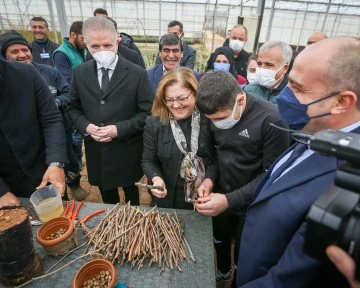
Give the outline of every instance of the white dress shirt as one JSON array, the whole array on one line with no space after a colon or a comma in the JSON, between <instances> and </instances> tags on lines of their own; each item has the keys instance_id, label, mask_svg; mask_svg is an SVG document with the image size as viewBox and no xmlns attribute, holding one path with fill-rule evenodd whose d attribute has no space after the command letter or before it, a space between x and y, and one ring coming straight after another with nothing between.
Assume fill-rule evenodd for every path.
<instances>
[{"instance_id":1,"label":"white dress shirt","mask_svg":"<svg viewBox=\"0 0 360 288\"><path fill-rule=\"evenodd\" d=\"M307 149L306 149L304 153L299 157L286 169L284 171L274 182L276 182L276 181L290 170L316 152L314 151L309 148ZM273 169L271 173L271 174L279 168L283 163L287 161L293 151L294 150L291 150L284 156L278 162ZM340 130L340 131L345 132L349 132L355 129L360 126L360 121L350 125L341 129Z\"/></svg>"},{"instance_id":2,"label":"white dress shirt","mask_svg":"<svg viewBox=\"0 0 360 288\"><path fill-rule=\"evenodd\" d=\"M109 83L113 74L118 61L118 56L116 53L116 57L112 64L108 67ZM97 71L98 81L101 89L102 81L102 73L101 68L104 68L98 62L97 65Z\"/></svg>"}]
</instances>

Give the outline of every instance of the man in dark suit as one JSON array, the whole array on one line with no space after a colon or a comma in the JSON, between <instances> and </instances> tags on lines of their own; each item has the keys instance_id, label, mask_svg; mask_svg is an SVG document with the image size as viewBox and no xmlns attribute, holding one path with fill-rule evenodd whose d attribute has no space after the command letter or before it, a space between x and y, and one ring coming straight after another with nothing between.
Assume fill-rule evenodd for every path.
<instances>
[{"instance_id":1,"label":"man in dark suit","mask_svg":"<svg viewBox=\"0 0 360 288\"><path fill-rule=\"evenodd\" d=\"M180 22L175 20L168 23L168 33L171 33L179 37L182 43L183 49L183 56L180 62L180 66L185 67L187 67L194 70L196 58L196 50L194 49L190 46L183 42L184 33L183 28L183 24ZM160 55L159 54L156 60L156 64L161 64L161 62Z\"/></svg>"},{"instance_id":2,"label":"man in dark suit","mask_svg":"<svg viewBox=\"0 0 360 288\"><path fill-rule=\"evenodd\" d=\"M62 196L65 191L65 178L63 168L67 161L66 154L66 143L64 129L60 114L49 89L33 65L0 60L0 207L7 206L19 205L19 200L15 197L29 197L35 190L44 186L49 182L60 188Z\"/></svg>"},{"instance_id":3,"label":"man in dark suit","mask_svg":"<svg viewBox=\"0 0 360 288\"><path fill-rule=\"evenodd\" d=\"M76 129L86 136L84 140L89 180L90 184L99 186L102 197L105 203L118 203L119 199L117 188L124 187L126 201L130 201L134 205L139 205L139 197L138 190L133 183L141 178L143 174L140 163L143 148L142 135L146 117L150 114L153 98L153 94L144 69L126 60L117 53L119 41L113 23L104 17L92 17L84 21L83 32L87 46L94 59L87 62L75 68L70 88L70 95L68 113Z\"/></svg>"},{"instance_id":4,"label":"man in dark suit","mask_svg":"<svg viewBox=\"0 0 360 288\"><path fill-rule=\"evenodd\" d=\"M306 145L298 143L285 152L270 168L253 192L253 201L248 210L238 260L237 287L348 287L345 279L330 263L322 263L304 254L303 249L306 226L305 217L313 202L333 183L340 161L334 157L323 156L313 151ZM309 46L298 55L290 72L288 85L278 97L277 104L284 123L295 129L301 129L305 132L313 133L326 129L340 130L344 132L360 133L360 90L359 86L360 60L359 56L360 39L348 37L337 37L323 40ZM339 72L342 76L339 82Z\"/></svg>"},{"instance_id":5,"label":"man in dark suit","mask_svg":"<svg viewBox=\"0 0 360 288\"><path fill-rule=\"evenodd\" d=\"M160 38L159 45L159 53L162 64L158 64L151 68L147 70L149 80L153 90L155 93L162 76L166 73L166 71L180 67L180 62L183 56L183 46L181 40L176 35L171 33L167 33ZM193 70L193 73L199 82L201 75Z\"/></svg>"}]
</instances>

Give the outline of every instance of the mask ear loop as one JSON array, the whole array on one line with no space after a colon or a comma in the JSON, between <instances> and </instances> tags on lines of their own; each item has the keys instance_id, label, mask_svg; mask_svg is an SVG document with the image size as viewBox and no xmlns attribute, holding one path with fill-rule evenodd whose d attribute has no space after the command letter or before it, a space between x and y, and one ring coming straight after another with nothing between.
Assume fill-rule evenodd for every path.
<instances>
[{"instance_id":1,"label":"mask ear loop","mask_svg":"<svg viewBox=\"0 0 360 288\"><path fill-rule=\"evenodd\" d=\"M234 120L235 119L234 117L237 105L237 101L236 99L235 105L233 109L233 111L231 116ZM241 105L240 108L240 113L239 120L236 121L239 121L240 120L243 112L243 105Z\"/></svg>"},{"instance_id":2,"label":"mask ear loop","mask_svg":"<svg viewBox=\"0 0 360 288\"><path fill-rule=\"evenodd\" d=\"M340 90L339 92L335 92L331 93L330 94L319 99L314 101L307 104L304 104L308 106L324 100L328 98L332 97L342 92Z\"/></svg>"}]
</instances>

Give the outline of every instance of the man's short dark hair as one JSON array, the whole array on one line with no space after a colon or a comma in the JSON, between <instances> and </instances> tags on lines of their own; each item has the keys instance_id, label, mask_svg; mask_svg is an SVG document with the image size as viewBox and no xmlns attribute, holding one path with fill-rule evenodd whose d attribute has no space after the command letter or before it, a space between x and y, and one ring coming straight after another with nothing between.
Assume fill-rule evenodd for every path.
<instances>
[{"instance_id":1,"label":"man's short dark hair","mask_svg":"<svg viewBox=\"0 0 360 288\"><path fill-rule=\"evenodd\" d=\"M176 35L171 33L166 33L168 34L164 34L160 39L159 44L159 51L161 52L164 45L178 45L180 46L180 50L183 51L183 47L181 39Z\"/></svg>"},{"instance_id":2,"label":"man's short dark hair","mask_svg":"<svg viewBox=\"0 0 360 288\"><path fill-rule=\"evenodd\" d=\"M233 109L238 94L243 94L243 92L233 75L228 72L217 70L213 70L205 73L201 79L199 83L196 99L196 106L203 114L209 115L213 114L219 111L223 111L229 109Z\"/></svg>"},{"instance_id":3,"label":"man's short dark hair","mask_svg":"<svg viewBox=\"0 0 360 288\"><path fill-rule=\"evenodd\" d=\"M179 26L180 28L180 33L184 32L183 31L183 24L180 22L176 20L172 21L168 23L168 28L173 28L171 27Z\"/></svg>"},{"instance_id":4,"label":"man's short dark hair","mask_svg":"<svg viewBox=\"0 0 360 288\"><path fill-rule=\"evenodd\" d=\"M37 16L39 17L33 17L30 21L30 22L35 21L43 22L45 23L45 27L48 28L48 23L43 17Z\"/></svg>"},{"instance_id":5,"label":"man's short dark hair","mask_svg":"<svg viewBox=\"0 0 360 288\"><path fill-rule=\"evenodd\" d=\"M81 21L76 21L74 22L73 22L70 28L69 34L71 34L73 31L76 35L81 34L82 34L83 22Z\"/></svg>"},{"instance_id":6,"label":"man's short dark hair","mask_svg":"<svg viewBox=\"0 0 360 288\"><path fill-rule=\"evenodd\" d=\"M116 32L117 30L117 22L113 19L110 17L106 16L104 17L111 21L114 25Z\"/></svg>"},{"instance_id":7,"label":"man's short dark hair","mask_svg":"<svg viewBox=\"0 0 360 288\"><path fill-rule=\"evenodd\" d=\"M107 16L108 16L108 13L105 9L101 8L97 8L96 10L95 8L94 15L95 17L96 15L97 14L103 14Z\"/></svg>"}]
</instances>

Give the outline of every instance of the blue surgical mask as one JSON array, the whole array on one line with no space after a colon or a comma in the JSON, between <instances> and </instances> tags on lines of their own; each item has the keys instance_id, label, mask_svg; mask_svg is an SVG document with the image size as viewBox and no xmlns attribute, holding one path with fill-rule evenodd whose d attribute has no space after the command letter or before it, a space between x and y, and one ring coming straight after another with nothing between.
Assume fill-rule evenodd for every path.
<instances>
[{"instance_id":1,"label":"blue surgical mask","mask_svg":"<svg viewBox=\"0 0 360 288\"><path fill-rule=\"evenodd\" d=\"M321 114L319 115L310 117L307 113L308 107L309 106L316 103L339 94L341 92L332 93L321 98L317 100L307 104L301 104L297 99L292 91L289 87L285 87L276 99L279 111L283 122L287 125L294 130L301 130L311 119L316 118L322 117L332 114L330 113Z\"/></svg>"},{"instance_id":2,"label":"blue surgical mask","mask_svg":"<svg viewBox=\"0 0 360 288\"><path fill-rule=\"evenodd\" d=\"M219 70L227 72L229 72L230 68L230 64L228 63L220 63L214 62L213 65L214 70Z\"/></svg>"}]
</instances>

